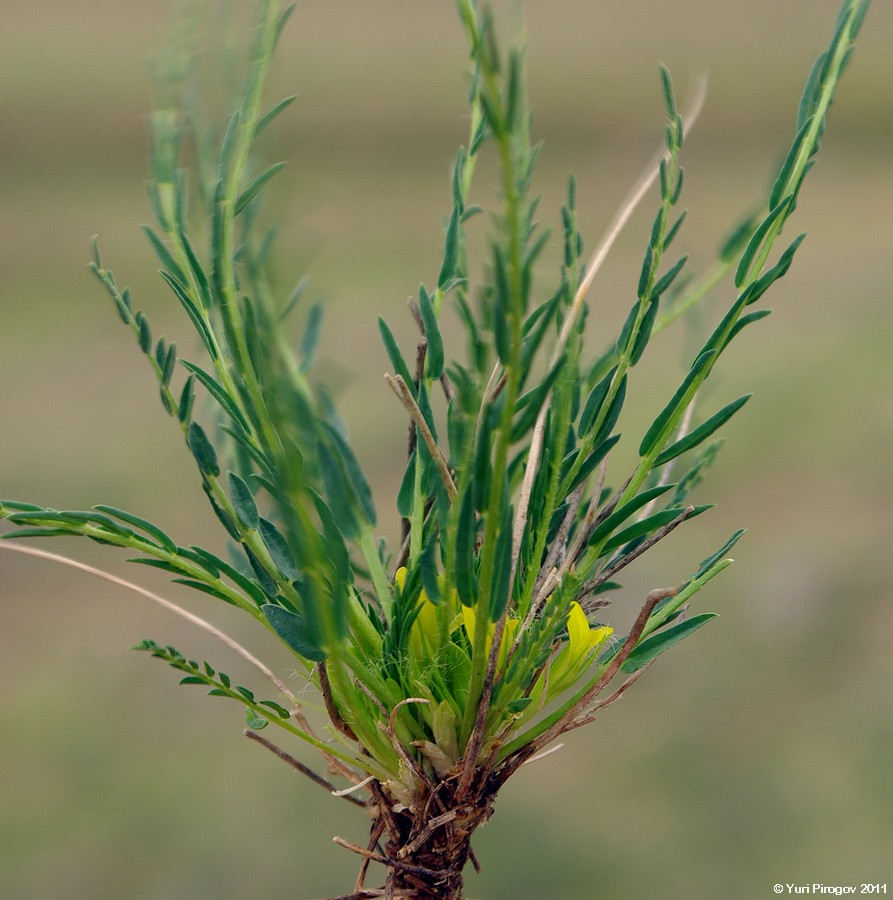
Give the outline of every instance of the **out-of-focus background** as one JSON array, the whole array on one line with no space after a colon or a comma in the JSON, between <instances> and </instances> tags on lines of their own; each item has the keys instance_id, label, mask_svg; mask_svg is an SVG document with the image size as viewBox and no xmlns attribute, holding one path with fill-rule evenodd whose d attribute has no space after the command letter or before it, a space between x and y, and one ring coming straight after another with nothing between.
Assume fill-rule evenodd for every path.
<instances>
[{"instance_id":1,"label":"out-of-focus background","mask_svg":"<svg viewBox=\"0 0 893 900\"><path fill-rule=\"evenodd\" d=\"M746 333L724 359L708 401L712 408L748 390L757 395L729 427L727 444L697 499L719 505L642 563L616 602L621 619L647 588L676 583L739 525L752 529L736 550L737 564L697 600L723 617L666 658L595 726L572 735L563 750L513 778L475 844L484 873L468 875L468 896L490 900L768 897L775 883L893 884L893 580L890 576L893 300L893 5L875 3L830 119L824 146L789 231L810 230L791 272L767 299L775 315ZM315 898L350 890L357 860L331 843L333 833L363 842L367 826L353 808L323 794L242 736L239 710L176 684L176 673L125 648L148 635L254 683L225 650L132 595L48 563L4 553L0 558L0 892L3 899ZM149 315L155 331L191 348L186 321L162 288L138 224L149 219L144 195L148 62L172 16L173 4L115 0L2 0L0 41L0 495L69 509L106 502L154 519L181 542L220 544L190 460L160 405L145 362L87 269L89 236L99 233L104 257ZM381 313L409 340L405 297L436 277L453 153L466 136L463 38L451 3L303 1L286 31L270 98L299 93L268 150L291 163L274 184L283 221L282 290L306 268L312 276L311 295L328 301L322 368L338 393L360 455L373 479L384 530L393 534L392 502L404 446L402 414L380 378L387 365L374 322ZM577 172L581 223L590 248L662 136L657 60L669 63L681 94L703 69L711 78L707 105L685 148L687 225L678 242L702 271L728 228L760 200L789 141L803 79L834 27L836 0L684 0L676 3L557 0L525 4L535 136L545 141L538 177L543 223L555 225L568 170ZM607 340L631 302L655 201L652 196L632 223L592 293L592 347ZM215 620L287 672L288 656L248 623L98 546L66 542L47 545L151 585ZM629 434L665 401L694 337L660 338L633 384ZM690 334L709 326L733 294L724 284ZM518 5L499 5L506 38L520 25ZM476 187L479 201L496 199L485 179Z\"/></svg>"}]
</instances>

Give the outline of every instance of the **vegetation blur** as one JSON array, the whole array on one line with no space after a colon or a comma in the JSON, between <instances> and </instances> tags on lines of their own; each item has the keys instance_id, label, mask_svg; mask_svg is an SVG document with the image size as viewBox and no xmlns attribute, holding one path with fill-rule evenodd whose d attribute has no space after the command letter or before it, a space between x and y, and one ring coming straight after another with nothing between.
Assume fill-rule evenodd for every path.
<instances>
[{"instance_id":1,"label":"vegetation blur","mask_svg":"<svg viewBox=\"0 0 893 900\"><path fill-rule=\"evenodd\" d=\"M711 407L741 384L772 401L757 415L749 403L711 474L719 507L658 548L637 594L654 587L655 566L683 572L743 522L754 532L737 548L742 562L711 599L723 614L711 640L662 661L667 676L608 712L553 757L516 776L498 803L513 810L511 833L499 833L503 813L476 839L485 872L470 879L469 892L486 896L641 896L650 893L756 896L778 880L879 880L892 829L884 747L889 738L890 664L884 650L883 528L889 491L883 464L891 425L886 390L885 237L878 229L889 160L888 63L869 37L891 32L882 10L853 66L816 171L798 200L798 224L811 230L793 273L775 291L776 315L757 341L728 351ZM332 889L331 868L345 868L326 831L365 843L362 823L344 821L251 749L229 741L233 717L150 685L137 663L107 647L110 635L163 634L201 659L203 639L110 590L4 558L3 724L11 759L3 868L12 895L111 896L145 890L145 896L314 895ZM84 82L5 56L15 104L4 134L5 241L2 356L4 392L16 436L4 442L3 494L80 509L97 499L141 513L174 534L211 535L214 525L172 430L168 436L128 344L85 277L81 290L63 265L83 234L95 231L159 333L183 333L174 308L160 296L137 231L126 233L138 195L130 162L144 138L133 100L139 78L108 84L108 72L129 66L145 33L135 10L121 41L72 64ZM467 139L463 84L454 74L464 49L451 8L432 13L395 3L390 20L372 22L345 7L301 8L275 68L276 84L299 85L300 98L274 140L291 166L277 175L289 277L311 269L310 295L326 298L328 321L316 354L351 429L352 441L383 510L392 506L404 473L391 465L402 417L368 372L394 366L368 334L378 314L395 323L421 273L444 271L441 228L429 211L449 209L451 149ZM779 165L761 166L789 142L801 79L835 12L810 17L801 61L780 44L770 13L752 15L718 53L700 22L675 17L648 34L577 4L561 13L527 9L534 138L547 142L537 181L544 194L541 216L561 205L567 169L577 171L577 213L583 235L597 237L655 145L663 113L654 60L663 56L677 72L698 53L711 70L711 95L701 121L686 143L690 218L678 241L706 266L734 216L750 212ZM598 322L620 331L639 278L636 255L653 232L646 202L590 298ZM642 359L642 378L653 384L654 408L641 411L644 432L736 290L726 281L686 333L664 344L659 368ZM12 32L55 35L68 53L76 28L38 26L12 6ZM829 845L853 841L844 872L830 870ZM194 432L189 441L206 474L214 468ZM245 642L256 640L235 617L225 627ZM260 655L289 666L272 640ZM399 519L380 526L399 545Z\"/></svg>"}]
</instances>

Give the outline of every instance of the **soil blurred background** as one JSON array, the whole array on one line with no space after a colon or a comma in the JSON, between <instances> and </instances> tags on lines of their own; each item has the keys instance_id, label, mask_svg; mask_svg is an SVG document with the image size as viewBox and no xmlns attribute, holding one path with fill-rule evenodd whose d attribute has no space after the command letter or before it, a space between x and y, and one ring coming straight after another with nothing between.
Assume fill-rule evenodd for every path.
<instances>
[{"instance_id":1,"label":"soil blurred background","mask_svg":"<svg viewBox=\"0 0 893 900\"><path fill-rule=\"evenodd\" d=\"M738 563L698 599L723 616L662 663L596 725L571 736L563 750L512 780L475 844L484 874L469 874L468 895L489 900L767 897L775 883L893 884L893 581L890 574L893 298L893 5L876 2L789 232L810 231L791 272L768 298L775 315L743 336L722 364L705 410L752 389L756 396L727 430L728 441L697 500L719 504L639 567L615 602L621 619L648 588L676 583L739 525L752 530L736 549ZM240 712L178 685L175 673L125 648L148 635L252 682L225 651L134 597L67 570L6 553L0 566L0 898L72 900L313 897L349 890L357 865L330 837L363 841L367 823L240 736ZM148 61L172 15L172 4L114 0L2 0L0 36L0 495L70 509L106 502L154 519L183 543L220 543L192 466L133 340L86 269L89 236L99 233L104 258L162 332L189 354L188 325L161 285L143 234ZM274 184L283 221L282 291L307 268L313 296L328 301L321 369L335 385L357 449L373 480L384 531L393 534L392 503L405 443L401 412L379 376L388 366L373 323L383 313L406 340L413 334L404 299L437 274L452 157L465 135L465 48L451 2L303 0L286 32L270 98L299 93L268 149L290 163ZM681 94L703 68L711 76L707 105L683 152L689 220L678 242L702 271L726 230L762 196L789 141L802 82L833 28L837 0L688 0L670 4L557 0L526 3L535 138L545 140L538 176L543 223L556 225L568 170L576 171L582 230L591 247L662 134L657 59L668 62ZM629 308L655 198L631 224L592 295L592 347L601 346ZM130 574L218 621L288 672L288 656L240 618L93 545L63 542L48 547ZM661 407L693 338L657 340L626 434ZM708 327L732 294L724 284L692 332ZM506 39L521 19L515 4L501 4ZM483 167L477 198L495 199Z\"/></svg>"}]
</instances>

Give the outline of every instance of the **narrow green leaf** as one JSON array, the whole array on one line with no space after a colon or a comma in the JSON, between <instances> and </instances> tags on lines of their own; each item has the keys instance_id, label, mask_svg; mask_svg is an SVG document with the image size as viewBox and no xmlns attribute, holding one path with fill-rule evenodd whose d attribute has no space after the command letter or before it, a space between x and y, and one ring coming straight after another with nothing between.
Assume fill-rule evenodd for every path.
<instances>
[{"instance_id":1,"label":"narrow green leaf","mask_svg":"<svg viewBox=\"0 0 893 900\"><path fill-rule=\"evenodd\" d=\"M273 630L287 646L305 658L312 661L324 661L328 655L311 640L303 616L272 604L265 604L261 609Z\"/></svg>"},{"instance_id":2,"label":"narrow green leaf","mask_svg":"<svg viewBox=\"0 0 893 900\"><path fill-rule=\"evenodd\" d=\"M436 538L432 537L426 541L420 560L420 569L422 585L428 597L433 604L439 605L442 599L438 577L436 562L437 542Z\"/></svg>"},{"instance_id":3,"label":"narrow green leaf","mask_svg":"<svg viewBox=\"0 0 893 900\"><path fill-rule=\"evenodd\" d=\"M738 529L724 545L701 562L695 575L694 579L702 578L715 564L725 557L743 535L747 533L747 529Z\"/></svg>"},{"instance_id":4,"label":"narrow green leaf","mask_svg":"<svg viewBox=\"0 0 893 900\"><path fill-rule=\"evenodd\" d=\"M617 369L616 364L595 386L590 393L582 412L578 429L578 433L581 438L589 431L600 411L602 405L608 393L609 388Z\"/></svg>"},{"instance_id":5,"label":"narrow green leaf","mask_svg":"<svg viewBox=\"0 0 893 900\"><path fill-rule=\"evenodd\" d=\"M189 424L188 435L188 445L201 471L206 474L216 478L220 473L216 453L205 432L197 422L193 421Z\"/></svg>"},{"instance_id":6,"label":"narrow green leaf","mask_svg":"<svg viewBox=\"0 0 893 900\"><path fill-rule=\"evenodd\" d=\"M380 315L378 319L379 330L387 353L396 374L400 375L409 388L414 391L414 380L406 363L402 355L392 332L386 321Z\"/></svg>"},{"instance_id":7,"label":"narrow green leaf","mask_svg":"<svg viewBox=\"0 0 893 900\"><path fill-rule=\"evenodd\" d=\"M289 581L294 581L298 579L299 575L291 550L286 539L274 524L263 517L259 517L258 526L261 537L275 565L283 577Z\"/></svg>"},{"instance_id":8,"label":"narrow green leaf","mask_svg":"<svg viewBox=\"0 0 893 900\"><path fill-rule=\"evenodd\" d=\"M663 275L653 287L651 293L652 301L660 297L671 285L688 260L688 254L681 257L674 266Z\"/></svg>"},{"instance_id":9,"label":"narrow green leaf","mask_svg":"<svg viewBox=\"0 0 893 900\"><path fill-rule=\"evenodd\" d=\"M772 313L772 309L760 309L743 316L737 321L730 332L728 340L729 342L744 328L748 325L765 317Z\"/></svg>"},{"instance_id":10,"label":"narrow green leaf","mask_svg":"<svg viewBox=\"0 0 893 900\"><path fill-rule=\"evenodd\" d=\"M621 435L615 434L600 443L590 454L583 463L569 488L568 493L572 491L590 475L594 470L603 460L620 439Z\"/></svg>"},{"instance_id":11,"label":"narrow green leaf","mask_svg":"<svg viewBox=\"0 0 893 900\"><path fill-rule=\"evenodd\" d=\"M270 166L255 178L242 193L236 202L234 209L234 215L238 215L245 207L260 191L281 169L285 167L286 162L282 161Z\"/></svg>"},{"instance_id":12,"label":"narrow green leaf","mask_svg":"<svg viewBox=\"0 0 893 900\"><path fill-rule=\"evenodd\" d=\"M690 401L689 393L700 381L705 376L709 365L715 357L718 351L710 349L703 352L698 356L682 383L669 402L658 415L647 431L639 447L639 455L643 458L652 453L657 446L658 442L664 439L664 433L674 419Z\"/></svg>"},{"instance_id":13,"label":"narrow green leaf","mask_svg":"<svg viewBox=\"0 0 893 900\"><path fill-rule=\"evenodd\" d=\"M147 355L151 353L151 347L152 337L150 328L148 322L142 312L138 311L134 317L138 327L138 342L141 349Z\"/></svg>"},{"instance_id":14,"label":"narrow green leaf","mask_svg":"<svg viewBox=\"0 0 893 900\"><path fill-rule=\"evenodd\" d=\"M177 545L162 529L150 522L133 514L108 505L97 505L92 508L116 518L153 537L159 545L171 553L176 552Z\"/></svg>"},{"instance_id":15,"label":"narrow green leaf","mask_svg":"<svg viewBox=\"0 0 893 900\"><path fill-rule=\"evenodd\" d=\"M194 403L194 378L191 374L184 383L181 392L178 405L178 417L181 422L185 423L191 420L191 414Z\"/></svg>"},{"instance_id":16,"label":"narrow green leaf","mask_svg":"<svg viewBox=\"0 0 893 900\"><path fill-rule=\"evenodd\" d=\"M652 291L652 296L642 320L630 354L630 367L635 366L640 360L649 342L660 304L659 295Z\"/></svg>"},{"instance_id":17,"label":"narrow green leaf","mask_svg":"<svg viewBox=\"0 0 893 900\"><path fill-rule=\"evenodd\" d=\"M247 433L251 433L251 428L246 418L238 407L236 402L216 379L200 367L187 360L181 360L181 364L192 374L196 377L215 399L223 410L232 419L234 423Z\"/></svg>"},{"instance_id":18,"label":"narrow green leaf","mask_svg":"<svg viewBox=\"0 0 893 900\"><path fill-rule=\"evenodd\" d=\"M751 236L739 263L735 276L735 285L740 288L748 278L755 259L763 244L765 238L770 229L779 219L783 220L789 210L794 199L794 194L788 194L773 207Z\"/></svg>"},{"instance_id":19,"label":"narrow green leaf","mask_svg":"<svg viewBox=\"0 0 893 900\"><path fill-rule=\"evenodd\" d=\"M605 518L594 531L588 542L589 546L598 544L614 531L617 527L625 521L637 511L641 509L676 486L675 484L664 484L641 492Z\"/></svg>"},{"instance_id":20,"label":"narrow green leaf","mask_svg":"<svg viewBox=\"0 0 893 900\"><path fill-rule=\"evenodd\" d=\"M345 470L348 481L354 492L368 524L375 526L377 519L374 503L370 486L352 450L347 442L337 430L327 423L323 423L324 428L337 451Z\"/></svg>"},{"instance_id":21,"label":"narrow green leaf","mask_svg":"<svg viewBox=\"0 0 893 900\"><path fill-rule=\"evenodd\" d=\"M187 313L194 327L211 358L217 360L218 354L210 328L202 313L180 281L165 271L161 271L160 275L169 286Z\"/></svg>"},{"instance_id":22,"label":"narrow green leaf","mask_svg":"<svg viewBox=\"0 0 893 900\"><path fill-rule=\"evenodd\" d=\"M171 276L181 283L185 283L187 280L183 271L180 267L167 247L153 229L149 226L145 224L141 227L151 243L160 262L169 272Z\"/></svg>"},{"instance_id":23,"label":"narrow green leaf","mask_svg":"<svg viewBox=\"0 0 893 900\"><path fill-rule=\"evenodd\" d=\"M477 598L476 582L474 578L475 542L474 513L474 501L472 485L468 485L463 495L458 518L455 547L454 574L454 582L461 602L467 606L473 606Z\"/></svg>"},{"instance_id":24,"label":"narrow green leaf","mask_svg":"<svg viewBox=\"0 0 893 900\"><path fill-rule=\"evenodd\" d=\"M458 261L459 243L459 223L461 211L458 205L454 205L451 217L446 231L444 255L440 272L438 278L438 288L443 289L447 282L455 275Z\"/></svg>"},{"instance_id":25,"label":"narrow green leaf","mask_svg":"<svg viewBox=\"0 0 893 900\"><path fill-rule=\"evenodd\" d=\"M232 599L215 587L204 582L188 578L173 578L172 582L184 585L193 589L207 594L232 605L236 605Z\"/></svg>"},{"instance_id":26,"label":"narrow green leaf","mask_svg":"<svg viewBox=\"0 0 893 900\"><path fill-rule=\"evenodd\" d=\"M663 451L656 459L654 465L660 466L687 451L699 445L717 430L737 412L750 398L753 394L746 394L727 405L679 440Z\"/></svg>"},{"instance_id":27,"label":"narrow green leaf","mask_svg":"<svg viewBox=\"0 0 893 900\"><path fill-rule=\"evenodd\" d=\"M417 463L417 452L415 449L410 456L407 463L398 493L396 507L399 514L404 518L409 518L413 509L413 505L415 484L415 471Z\"/></svg>"},{"instance_id":28,"label":"narrow green leaf","mask_svg":"<svg viewBox=\"0 0 893 900\"><path fill-rule=\"evenodd\" d=\"M718 616L714 613L705 613L693 617L652 635L637 645L624 662L620 669L627 675L635 672L647 665L660 655L691 634L712 619Z\"/></svg>"},{"instance_id":29,"label":"narrow green leaf","mask_svg":"<svg viewBox=\"0 0 893 900\"><path fill-rule=\"evenodd\" d=\"M665 64L659 62L659 69L665 105L668 116L671 120L675 120L678 113L676 105L674 91L670 74L668 69Z\"/></svg>"},{"instance_id":30,"label":"narrow green leaf","mask_svg":"<svg viewBox=\"0 0 893 900\"><path fill-rule=\"evenodd\" d=\"M801 145L812 124L812 114L800 126L773 185L770 196L770 208L776 207L784 195L794 191L795 185L789 185L791 174L801 151Z\"/></svg>"},{"instance_id":31,"label":"narrow green leaf","mask_svg":"<svg viewBox=\"0 0 893 900\"><path fill-rule=\"evenodd\" d=\"M418 294L419 300L419 308L424 328L427 347L425 365L427 377L433 380L439 379L443 371L444 361L444 347L437 317L431 298L424 286L420 285Z\"/></svg>"},{"instance_id":32,"label":"narrow green leaf","mask_svg":"<svg viewBox=\"0 0 893 900\"><path fill-rule=\"evenodd\" d=\"M297 95L291 95L278 102L261 116L258 120L255 130L255 138L282 112L297 99Z\"/></svg>"},{"instance_id":33,"label":"narrow green leaf","mask_svg":"<svg viewBox=\"0 0 893 900\"><path fill-rule=\"evenodd\" d=\"M782 254L775 266L768 270L753 284L751 289L748 293L747 305L754 303L767 291L772 284L787 273L793 260L794 255L807 234L802 232Z\"/></svg>"},{"instance_id":34,"label":"narrow green leaf","mask_svg":"<svg viewBox=\"0 0 893 900\"><path fill-rule=\"evenodd\" d=\"M248 484L238 475L230 470L228 477L231 497L234 508L240 520L245 527L253 530L259 527L259 515L252 491Z\"/></svg>"},{"instance_id":35,"label":"narrow green leaf","mask_svg":"<svg viewBox=\"0 0 893 900\"><path fill-rule=\"evenodd\" d=\"M668 524L685 512L686 508L671 508L663 510L635 523L627 528L611 537L605 545L604 550L606 552L625 545L639 538L646 536ZM713 505L703 505L693 509L687 519L691 519L710 509Z\"/></svg>"},{"instance_id":36,"label":"narrow green leaf","mask_svg":"<svg viewBox=\"0 0 893 900\"><path fill-rule=\"evenodd\" d=\"M311 306L300 347L301 358L300 369L303 373L307 373L312 366L321 331L321 325L323 317L323 304L318 301Z\"/></svg>"}]
</instances>

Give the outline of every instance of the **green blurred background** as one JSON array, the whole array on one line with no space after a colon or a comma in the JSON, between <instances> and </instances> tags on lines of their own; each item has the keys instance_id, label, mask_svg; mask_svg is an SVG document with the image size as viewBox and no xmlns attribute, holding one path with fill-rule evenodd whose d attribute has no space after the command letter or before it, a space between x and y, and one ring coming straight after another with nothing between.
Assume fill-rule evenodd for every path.
<instances>
[{"instance_id":1,"label":"green blurred background","mask_svg":"<svg viewBox=\"0 0 893 900\"><path fill-rule=\"evenodd\" d=\"M468 895L479 898L763 898L779 883L893 884L893 580L890 576L893 298L893 3L875 2L790 232L811 231L790 273L768 299L776 314L743 337L724 360L706 403L712 408L750 389L757 395L727 430L729 440L698 500L719 505L645 560L616 601L621 621L646 589L675 583L738 526L750 527L733 567L698 602L723 616L651 673L595 726L572 735L561 752L513 778L475 844L484 874L468 876ZM333 833L363 842L367 825L352 807L329 798L242 737L239 711L177 684L176 674L125 647L152 635L257 684L223 649L131 595L47 563L0 555L0 898L308 898L349 890L357 861L331 843ZM219 545L196 475L133 341L86 270L89 235L99 233L105 258L149 315L155 330L190 347L185 320L163 291L137 223L148 219L143 183L149 89L146 63L171 19L172 3L129 0L2 0L0 36L0 496L78 509L104 501L155 519L180 541ZM380 378L387 365L373 322L382 313L409 340L405 298L436 275L451 160L465 134L462 36L450 2L303 0L286 33L271 98L299 92L270 150L291 163L276 183L283 222L282 286L309 268L313 294L329 301L321 367L336 389L375 488L384 530L393 534L392 502L406 434L400 411ZM555 225L568 170L576 171L583 232L591 246L661 137L662 114L656 60L668 62L680 91L704 68L711 78L707 105L685 148L687 225L679 241L702 271L727 228L761 198L790 137L802 80L833 28L836 0L686 0L676 3L557 0L526 4L535 137L545 141L538 178L543 223ZM631 225L592 293L593 347L607 339L631 301L654 198ZM213 618L287 672L290 663L278 647L226 609L123 564L118 554L75 542L48 546L135 577ZM656 362L637 371L638 405L625 429L629 435L661 406L692 335L655 341ZM506 36L521 22L517 4L500 4ZM732 294L725 284L704 316L704 329ZM478 200L495 199L488 182L480 181Z\"/></svg>"}]
</instances>

